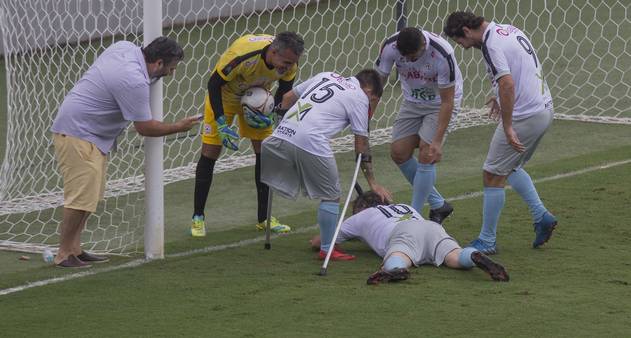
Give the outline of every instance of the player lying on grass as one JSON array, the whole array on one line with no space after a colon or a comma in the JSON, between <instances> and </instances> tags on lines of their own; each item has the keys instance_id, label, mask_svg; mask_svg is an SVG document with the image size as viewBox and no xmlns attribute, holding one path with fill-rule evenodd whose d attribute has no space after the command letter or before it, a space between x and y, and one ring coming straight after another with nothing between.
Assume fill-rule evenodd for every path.
<instances>
[{"instance_id":1,"label":"player lying on grass","mask_svg":"<svg viewBox=\"0 0 631 338\"><path fill-rule=\"evenodd\" d=\"M373 192L369 191L361 195L354 201L353 210L353 215L343 222L336 241L338 243L353 239L359 239L369 245L380 257L384 257L383 263L378 271L369 276L367 283L374 284L404 280L410 277L408 268L425 264L442 265L457 269L467 269L477 266L489 275L494 281L509 281L509 276L504 267L476 249L471 247L462 249L454 238L448 235L443 227L438 223L423 219L418 212L408 205L404 204L389 204L382 202L381 198ZM319 236L315 236L310 243L315 247L319 244L320 240Z\"/></svg>"},{"instance_id":2,"label":"player lying on grass","mask_svg":"<svg viewBox=\"0 0 631 338\"><path fill-rule=\"evenodd\" d=\"M377 183L372 170L368 133L370 117L375 110L383 91L379 75L374 69L361 70L357 75L348 78L332 72L323 72L300 84L283 96L282 107L291 107L271 136L262 142L262 166L261 181L269 186L286 198L296 199L301 190L311 199L321 199L317 213L317 220L322 238L320 258L324 259L330 247L339 216L339 200L341 192L336 161L329 140L349 125L355 139L355 154L362 154L361 168L368 183L380 200L391 200L390 192ZM334 250L331 254L332 260L351 260L355 257Z\"/></svg>"}]
</instances>

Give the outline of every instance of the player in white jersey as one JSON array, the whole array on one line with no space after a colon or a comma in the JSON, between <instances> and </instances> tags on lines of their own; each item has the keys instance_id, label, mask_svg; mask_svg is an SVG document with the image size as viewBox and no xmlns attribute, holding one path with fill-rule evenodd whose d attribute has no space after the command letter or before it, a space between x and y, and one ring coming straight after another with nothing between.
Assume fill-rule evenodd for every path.
<instances>
[{"instance_id":1,"label":"player in white jersey","mask_svg":"<svg viewBox=\"0 0 631 338\"><path fill-rule=\"evenodd\" d=\"M448 42L436 34L412 27L407 27L384 41L376 62L377 68L385 84L393 66L397 69L404 98L392 130L391 158L399 167L403 174L413 187L412 205L417 211L421 212L426 199L430 207L429 219L440 223L454 210L434 188L435 178L435 166L442 158L442 147L451 118L459 109L462 96L462 76L453 54L453 49ZM419 148L418 161L413 157L415 147Z\"/></svg>"},{"instance_id":2,"label":"player in white jersey","mask_svg":"<svg viewBox=\"0 0 631 338\"><path fill-rule=\"evenodd\" d=\"M530 159L541 139L551 124L553 117L552 98L544 77L541 63L529 39L517 27L487 21L482 17L469 12L458 11L449 15L444 30L445 34L466 49L472 47L481 49L495 95L486 103L491 105L491 116L500 117L501 121L495 131L483 168L484 193L483 224L479 237L470 244L486 254L496 253L496 229L505 200L504 187L507 181L528 205L532 215L536 237L532 244L535 249L548 241L557 224L557 220L544 206L528 173L523 169L523 165Z\"/></svg>"},{"instance_id":3,"label":"player in white jersey","mask_svg":"<svg viewBox=\"0 0 631 338\"><path fill-rule=\"evenodd\" d=\"M354 203L352 216L343 222L336 242L339 243L354 239L359 239L369 245L374 252L384 259L381 268L367 279L368 284L408 279L409 273L408 268L425 264L432 264L436 266L445 265L450 268L465 269L477 266L490 275L493 280L500 281L508 281L509 277L503 266L493 261L473 247L462 249L454 239L446 233L445 229L438 223L423 219L417 211L405 204L388 204L381 201L377 195L369 191L359 196ZM311 242L312 246L318 244L319 239L316 235Z\"/></svg>"},{"instance_id":4,"label":"player in white jersey","mask_svg":"<svg viewBox=\"0 0 631 338\"><path fill-rule=\"evenodd\" d=\"M377 72L373 70L362 70L356 76L348 78L332 72L323 72L295 87L283 96L282 108L290 107L272 135L263 142L261 181L268 185L284 197L294 199L299 195L300 190L311 199L321 199L316 217L323 240L319 257L323 260L329 250L339 215L339 200L341 193L336 163L329 141L334 136L350 124L350 128L355 137L355 154L362 154L361 168L371 188L384 200L391 200L391 193L376 182L372 170L369 142L369 120L375 110L383 92L383 88ZM335 260L351 260L355 257L335 250L330 257Z\"/></svg>"}]
</instances>

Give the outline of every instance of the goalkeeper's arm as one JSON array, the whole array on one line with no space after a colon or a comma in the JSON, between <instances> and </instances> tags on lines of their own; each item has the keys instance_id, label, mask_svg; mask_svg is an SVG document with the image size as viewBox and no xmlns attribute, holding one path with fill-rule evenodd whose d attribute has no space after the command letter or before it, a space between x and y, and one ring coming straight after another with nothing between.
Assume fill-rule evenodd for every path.
<instances>
[{"instance_id":1,"label":"goalkeeper's arm","mask_svg":"<svg viewBox=\"0 0 631 338\"><path fill-rule=\"evenodd\" d=\"M238 150L238 144L237 146L239 135L231 127L226 124L225 116L224 116L221 87L227 83L217 72L213 72L208 82L208 92L210 104L214 114L214 118L217 123L219 134L222 140L222 144L226 147L233 150Z\"/></svg>"},{"instance_id":2,"label":"goalkeeper's arm","mask_svg":"<svg viewBox=\"0 0 631 338\"><path fill-rule=\"evenodd\" d=\"M215 120L217 120L224 115L222 98L221 91L221 87L227 83L216 71L212 73L210 78L208 82L208 93L210 102L214 115Z\"/></svg>"}]
</instances>

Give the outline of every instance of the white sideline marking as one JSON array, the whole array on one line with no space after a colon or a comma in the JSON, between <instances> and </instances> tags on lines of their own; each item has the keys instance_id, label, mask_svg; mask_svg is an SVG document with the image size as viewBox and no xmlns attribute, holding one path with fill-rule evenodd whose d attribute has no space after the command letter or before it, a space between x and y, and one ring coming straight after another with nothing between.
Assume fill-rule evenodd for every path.
<instances>
[{"instance_id":1,"label":"white sideline marking","mask_svg":"<svg viewBox=\"0 0 631 338\"><path fill-rule=\"evenodd\" d=\"M0 290L0 296L11 294L26 290L31 288L43 286L94 275L123 269L137 267L153 261L144 259L137 259L120 265L94 269L72 274L66 276L47 279L26 284L10 288ZM207 253L221 251L228 249L241 247L260 242L265 241L265 235L254 238L227 244L213 246L177 253L165 255L165 258L172 258L185 257L200 253ZM535 183L551 181L580 175L591 172L610 168L631 163L631 159L619 161L591 167L575 171L534 180ZM451 198L446 200L453 201L483 196L483 192L479 191L477 192L464 194ZM309 232L317 227L314 225L298 229L289 234L279 235L273 235L272 238L284 237L293 234L299 234Z\"/></svg>"}]
</instances>

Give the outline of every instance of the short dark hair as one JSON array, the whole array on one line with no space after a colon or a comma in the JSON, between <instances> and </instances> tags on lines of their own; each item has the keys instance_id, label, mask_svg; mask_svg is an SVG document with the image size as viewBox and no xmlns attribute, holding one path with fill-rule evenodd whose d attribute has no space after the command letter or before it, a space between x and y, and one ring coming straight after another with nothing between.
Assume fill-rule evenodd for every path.
<instances>
[{"instance_id":1,"label":"short dark hair","mask_svg":"<svg viewBox=\"0 0 631 338\"><path fill-rule=\"evenodd\" d=\"M446 35L451 38L458 37L464 37L465 35L462 27L466 27L470 29L478 29L482 25L485 20L483 16L477 16L471 12L466 11L457 11L450 14L447 19L443 30Z\"/></svg>"},{"instance_id":2,"label":"short dark hair","mask_svg":"<svg viewBox=\"0 0 631 338\"><path fill-rule=\"evenodd\" d=\"M161 59L165 64L169 64L175 61L181 61L184 57L184 53L182 47L172 38L162 36L153 40L150 44L143 48L141 48L147 63L153 63Z\"/></svg>"},{"instance_id":3,"label":"short dark hair","mask_svg":"<svg viewBox=\"0 0 631 338\"><path fill-rule=\"evenodd\" d=\"M372 69L364 69L355 75L358 80L362 88L368 87L372 89L373 94L380 98L383 93L383 85L379 74L376 70Z\"/></svg>"},{"instance_id":4,"label":"short dark hair","mask_svg":"<svg viewBox=\"0 0 631 338\"><path fill-rule=\"evenodd\" d=\"M273 50L274 49L278 51L282 50L289 49L294 53L299 56L304 52L304 40L297 34L294 32L286 31L277 34L274 39L270 46Z\"/></svg>"},{"instance_id":5,"label":"short dark hair","mask_svg":"<svg viewBox=\"0 0 631 338\"><path fill-rule=\"evenodd\" d=\"M401 29L397 37L397 42L396 46L399 52L404 56L412 54L417 52L422 49L425 45L425 38L420 29L413 27L408 27Z\"/></svg>"},{"instance_id":6,"label":"short dark hair","mask_svg":"<svg viewBox=\"0 0 631 338\"><path fill-rule=\"evenodd\" d=\"M352 212L355 214L360 212L365 209L373 207L380 205L387 205L388 203L383 201L381 197L376 193L372 191L367 191L362 194L358 196L356 200L353 203L353 208Z\"/></svg>"}]
</instances>

